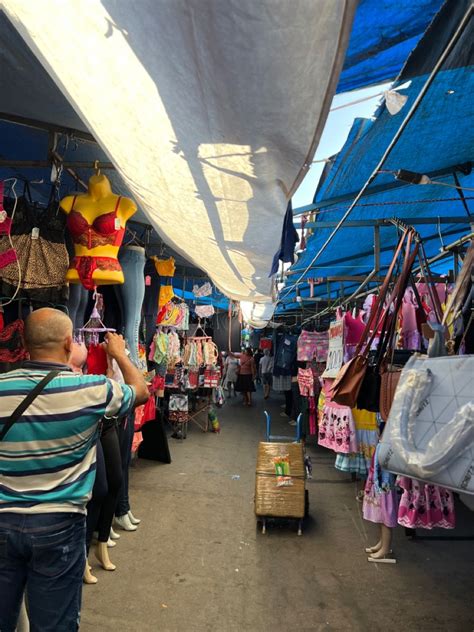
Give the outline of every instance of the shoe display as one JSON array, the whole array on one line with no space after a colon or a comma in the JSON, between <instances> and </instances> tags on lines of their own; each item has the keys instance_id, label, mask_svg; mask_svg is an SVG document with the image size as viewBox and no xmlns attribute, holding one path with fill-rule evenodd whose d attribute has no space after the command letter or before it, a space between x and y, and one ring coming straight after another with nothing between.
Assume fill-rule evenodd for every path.
<instances>
[{"instance_id":1,"label":"shoe display","mask_svg":"<svg viewBox=\"0 0 474 632\"><path fill-rule=\"evenodd\" d=\"M115 540L121 539L120 538L121 536L113 530L112 526L110 532L110 539Z\"/></svg>"},{"instance_id":2,"label":"shoe display","mask_svg":"<svg viewBox=\"0 0 474 632\"><path fill-rule=\"evenodd\" d=\"M107 542L107 546L108 548L112 548L116 546L117 544L117 542L116 542L109 537L108 541Z\"/></svg>"},{"instance_id":3,"label":"shoe display","mask_svg":"<svg viewBox=\"0 0 474 632\"><path fill-rule=\"evenodd\" d=\"M131 511L128 511L128 514L127 514L129 518L131 523L134 525L139 525L141 522L141 520L135 517L134 516Z\"/></svg>"},{"instance_id":4,"label":"shoe display","mask_svg":"<svg viewBox=\"0 0 474 632\"><path fill-rule=\"evenodd\" d=\"M128 514L124 514L126 515L115 517L114 522L115 525L120 529L126 531L135 531L137 530L137 526L132 524L129 517L128 518Z\"/></svg>"}]
</instances>

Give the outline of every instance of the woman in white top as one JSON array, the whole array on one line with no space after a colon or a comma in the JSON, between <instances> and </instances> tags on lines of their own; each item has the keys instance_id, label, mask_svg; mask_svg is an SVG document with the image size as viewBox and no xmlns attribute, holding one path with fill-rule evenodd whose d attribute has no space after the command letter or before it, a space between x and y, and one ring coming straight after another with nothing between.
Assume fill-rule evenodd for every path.
<instances>
[{"instance_id":1,"label":"woman in white top","mask_svg":"<svg viewBox=\"0 0 474 632\"><path fill-rule=\"evenodd\" d=\"M228 392L231 397L233 388L234 397L235 395L235 385L237 381L238 377L238 372L239 362L238 358L232 356L228 354L225 361L224 366L224 389Z\"/></svg>"},{"instance_id":2,"label":"woman in white top","mask_svg":"<svg viewBox=\"0 0 474 632\"><path fill-rule=\"evenodd\" d=\"M268 399L270 394L270 390L272 385L272 378L274 362L274 358L270 356L270 352L267 348L264 351L264 356L261 358L259 366L262 377L262 381L264 390L264 399Z\"/></svg>"}]
</instances>

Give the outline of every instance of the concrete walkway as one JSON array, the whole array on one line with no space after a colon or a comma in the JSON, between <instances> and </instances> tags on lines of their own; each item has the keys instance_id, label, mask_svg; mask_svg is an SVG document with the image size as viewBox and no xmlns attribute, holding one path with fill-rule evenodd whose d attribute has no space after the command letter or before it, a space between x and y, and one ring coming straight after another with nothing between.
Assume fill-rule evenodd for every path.
<instances>
[{"instance_id":1,"label":"concrete walkway","mask_svg":"<svg viewBox=\"0 0 474 632\"><path fill-rule=\"evenodd\" d=\"M308 482L311 516L300 538L292 525L269 530L265 536L256 531L253 502L257 445L264 435L263 402L258 396L253 409L243 409L239 398L228 402L220 413L221 435L205 434L193 426L185 442L170 440L173 462L170 466L140 459L132 474L133 512L143 520L137 532L124 534L110 554L118 569L114 572L97 571L99 584L85 587L81 631L148 632L294 632L298 631L471 632L474 628L474 542L410 541L400 527L393 546L399 562L395 565L367 564L364 547L377 541L377 528L361 519L361 506L356 502L357 484L334 468L334 454L321 448L309 448L314 468L314 479ZM279 418L281 400L274 396L269 405L278 430L290 433L291 428ZM468 523L467 530L474 535L474 514L462 512Z\"/></svg>"}]
</instances>

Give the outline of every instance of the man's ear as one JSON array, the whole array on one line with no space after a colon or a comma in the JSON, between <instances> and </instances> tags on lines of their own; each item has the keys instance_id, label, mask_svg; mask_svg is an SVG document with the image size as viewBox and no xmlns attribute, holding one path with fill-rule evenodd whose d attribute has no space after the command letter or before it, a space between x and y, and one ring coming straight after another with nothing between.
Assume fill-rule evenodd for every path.
<instances>
[{"instance_id":1,"label":"man's ear","mask_svg":"<svg viewBox=\"0 0 474 632\"><path fill-rule=\"evenodd\" d=\"M68 335L65 340L64 344L64 348L68 356L70 356L72 352L74 341L73 342L73 337L72 335Z\"/></svg>"}]
</instances>

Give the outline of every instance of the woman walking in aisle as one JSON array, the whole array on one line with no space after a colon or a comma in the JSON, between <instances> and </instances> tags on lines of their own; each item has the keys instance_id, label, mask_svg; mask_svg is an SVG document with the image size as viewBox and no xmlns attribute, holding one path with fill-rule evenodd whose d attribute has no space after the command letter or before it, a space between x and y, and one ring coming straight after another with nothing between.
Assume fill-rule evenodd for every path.
<instances>
[{"instance_id":1,"label":"woman walking in aisle","mask_svg":"<svg viewBox=\"0 0 474 632\"><path fill-rule=\"evenodd\" d=\"M238 377L239 365L239 360L234 355L228 354L225 360L224 365L224 376L223 380L224 384L224 389L228 391L229 397L232 396L232 389L234 392L234 397L236 390L235 388Z\"/></svg>"},{"instance_id":2,"label":"woman walking in aisle","mask_svg":"<svg viewBox=\"0 0 474 632\"><path fill-rule=\"evenodd\" d=\"M260 361L260 370L262 379L264 394L264 399L268 399L270 394L270 390L272 385L272 376L273 372L274 358L270 354L270 350L265 348L264 354Z\"/></svg>"},{"instance_id":3,"label":"woman walking in aisle","mask_svg":"<svg viewBox=\"0 0 474 632\"><path fill-rule=\"evenodd\" d=\"M238 376L235 388L235 392L241 392L244 398L243 403L248 406L252 406L252 392L256 391L254 381L256 378L256 368L251 348L247 348L244 353L238 354L233 354L229 352L229 355L240 358L240 364Z\"/></svg>"}]
</instances>

